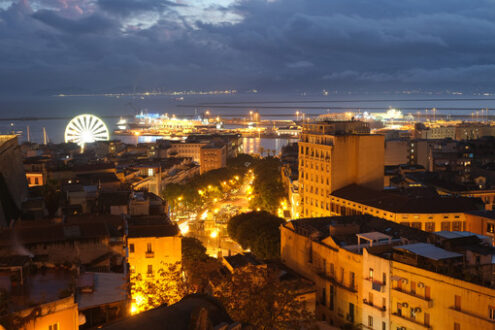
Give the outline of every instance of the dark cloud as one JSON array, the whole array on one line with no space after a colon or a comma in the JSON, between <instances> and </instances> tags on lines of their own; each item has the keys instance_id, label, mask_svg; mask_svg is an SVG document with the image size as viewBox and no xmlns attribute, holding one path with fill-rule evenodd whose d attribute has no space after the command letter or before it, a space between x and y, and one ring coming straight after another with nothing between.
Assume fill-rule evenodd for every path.
<instances>
[{"instance_id":1,"label":"dark cloud","mask_svg":"<svg viewBox=\"0 0 495 330\"><path fill-rule=\"evenodd\" d=\"M59 16L57 13L51 10L39 10L33 14L32 17L62 32L73 34L96 33L103 33L117 26L114 22L107 18L97 14L93 14L87 17L76 19L70 19Z\"/></svg>"},{"instance_id":2,"label":"dark cloud","mask_svg":"<svg viewBox=\"0 0 495 330\"><path fill-rule=\"evenodd\" d=\"M360 89L454 88L467 90L471 88L493 88L495 76L495 2L487 0L403 0L350 1L340 0L247 0L234 2L230 5L190 1L128 0L50 0L30 2L26 0L14 2L0 13L0 92L34 92L45 90L64 92L68 89L105 91L128 87L176 89L211 88L306 89Z\"/></svg>"},{"instance_id":3,"label":"dark cloud","mask_svg":"<svg viewBox=\"0 0 495 330\"><path fill-rule=\"evenodd\" d=\"M187 5L171 1L161 0L98 0L98 4L101 9L107 12L123 16L129 16L133 14L144 12L158 11L160 12L166 10L170 8L179 7L184 7Z\"/></svg>"}]
</instances>

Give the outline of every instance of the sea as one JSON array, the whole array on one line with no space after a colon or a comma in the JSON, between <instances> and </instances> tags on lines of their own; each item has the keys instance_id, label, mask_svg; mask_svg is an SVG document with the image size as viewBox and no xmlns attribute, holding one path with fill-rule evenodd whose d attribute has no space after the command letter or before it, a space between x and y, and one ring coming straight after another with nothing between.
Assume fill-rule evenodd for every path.
<instances>
[{"instance_id":1,"label":"sea","mask_svg":"<svg viewBox=\"0 0 495 330\"><path fill-rule=\"evenodd\" d=\"M121 116L130 120L139 112L175 115L177 117L193 117L208 110L211 116L247 118L250 111L259 112L261 119L300 119L303 113L307 118L321 114L350 111L363 113L384 112L391 108L399 109L405 114L410 113L414 115L427 113L431 114L434 107L438 117L454 117L469 120L486 116L487 120L495 118L495 93L485 93L464 94L458 93L381 93L377 94L363 93L265 93L261 92L213 94L184 93L151 95L140 94L124 95L75 95L5 96L0 98L0 134L18 134L20 142L27 141L29 132L29 141L41 143L43 139L43 130L45 128L49 142L63 143L65 127L72 117L85 113L93 114L103 119L111 132L117 128L116 124ZM261 148L278 153L282 147L291 141L286 139L252 137L244 139L245 152L259 153ZM112 138L121 139L126 143L153 142L157 137L132 137L112 136Z\"/></svg>"}]
</instances>

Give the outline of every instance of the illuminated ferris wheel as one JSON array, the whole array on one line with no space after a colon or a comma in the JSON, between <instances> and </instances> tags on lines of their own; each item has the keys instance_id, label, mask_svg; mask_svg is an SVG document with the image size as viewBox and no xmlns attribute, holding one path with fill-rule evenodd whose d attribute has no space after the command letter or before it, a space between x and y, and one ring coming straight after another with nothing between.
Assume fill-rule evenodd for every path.
<instances>
[{"instance_id":1,"label":"illuminated ferris wheel","mask_svg":"<svg viewBox=\"0 0 495 330\"><path fill-rule=\"evenodd\" d=\"M91 143L97 141L105 141L109 140L109 132L107 127L103 121L99 118L93 115L89 114L84 114L76 116L72 119L66 127L65 132L65 142L67 143L72 142L77 144L82 147L87 143Z\"/></svg>"}]
</instances>

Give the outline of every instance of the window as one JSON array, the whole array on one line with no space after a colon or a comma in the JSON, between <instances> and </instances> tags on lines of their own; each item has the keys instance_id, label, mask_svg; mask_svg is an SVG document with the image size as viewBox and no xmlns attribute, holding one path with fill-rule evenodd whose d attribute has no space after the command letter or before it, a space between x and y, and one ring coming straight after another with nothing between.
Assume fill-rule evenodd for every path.
<instances>
[{"instance_id":1,"label":"window","mask_svg":"<svg viewBox=\"0 0 495 330\"><path fill-rule=\"evenodd\" d=\"M459 311L461 310L461 297L457 295L455 295L455 303L454 308Z\"/></svg>"},{"instance_id":2,"label":"window","mask_svg":"<svg viewBox=\"0 0 495 330\"><path fill-rule=\"evenodd\" d=\"M329 305L329 309L333 311L334 309L334 302L335 290L333 285L330 285L330 289L329 298L330 298Z\"/></svg>"},{"instance_id":3,"label":"window","mask_svg":"<svg viewBox=\"0 0 495 330\"><path fill-rule=\"evenodd\" d=\"M460 221L455 221L453 222L452 223L452 230L455 231L462 231L462 222Z\"/></svg>"},{"instance_id":4,"label":"window","mask_svg":"<svg viewBox=\"0 0 495 330\"><path fill-rule=\"evenodd\" d=\"M385 285L386 285L387 281L387 276L385 272L382 274L382 284Z\"/></svg>"},{"instance_id":5,"label":"window","mask_svg":"<svg viewBox=\"0 0 495 330\"><path fill-rule=\"evenodd\" d=\"M135 249L134 251L134 244L130 244L129 247L129 251L130 253L134 253Z\"/></svg>"},{"instance_id":6,"label":"window","mask_svg":"<svg viewBox=\"0 0 495 330\"><path fill-rule=\"evenodd\" d=\"M425 286L425 299L429 300L431 295L430 291L430 287L429 286Z\"/></svg>"},{"instance_id":7,"label":"window","mask_svg":"<svg viewBox=\"0 0 495 330\"><path fill-rule=\"evenodd\" d=\"M369 327L373 327L373 318L372 316L368 316L368 325Z\"/></svg>"},{"instance_id":8,"label":"window","mask_svg":"<svg viewBox=\"0 0 495 330\"><path fill-rule=\"evenodd\" d=\"M426 222L425 225L425 231L428 232L434 232L435 230L435 222Z\"/></svg>"},{"instance_id":9,"label":"window","mask_svg":"<svg viewBox=\"0 0 495 330\"><path fill-rule=\"evenodd\" d=\"M354 272L350 272L350 288L354 288L355 286L355 276Z\"/></svg>"},{"instance_id":10,"label":"window","mask_svg":"<svg viewBox=\"0 0 495 330\"><path fill-rule=\"evenodd\" d=\"M374 271L371 267L369 270L369 278L372 282L373 280L373 275Z\"/></svg>"},{"instance_id":11,"label":"window","mask_svg":"<svg viewBox=\"0 0 495 330\"><path fill-rule=\"evenodd\" d=\"M153 272L153 270L152 265L148 265L147 273L150 274L154 273Z\"/></svg>"},{"instance_id":12,"label":"window","mask_svg":"<svg viewBox=\"0 0 495 330\"><path fill-rule=\"evenodd\" d=\"M51 330L58 330L60 329L59 324L58 322L50 325L49 325L48 329Z\"/></svg>"},{"instance_id":13,"label":"window","mask_svg":"<svg viewBox=\"0 0 495 330\"><path fill-rule=\"evenodd\" d=\"M386 330L386 323L384 322L382 322L382 330Z\"/></svg>"},{"instance_id":14,"label":"window","mask_svg":"<svg viewBox=\"0 0 495 330\"><path fill-rule=\"evenodd\" d=\"M147 243L147 251L145 252L150 253L152 252L152 244L151 243Z\"/></svg>"},{"instance_id":15,"label":"window","mask_svg":"<svg viewBox=\"0 0 495 330\"><path fill-rule=\"evenodd\" d=\"M430 317L429 313L424 313L424 325L428 327L429 327L430 323Z\"/></svg>"},{"instance_id":16,"label":"window","mask_svg":"<svg viewBox=\"0 0 495 330\"><path fill-rule=\"evenodd\" d=\"M441 230L444 231L450 231L450 222L442 222L441 225Z\"/></svg>"},{"instance_id":17,"label":"window","mask_svg":"<svg viewBox=\"0 0 495 330\"><path fill-rule=\"evenodd\" d=\"M411 281L411 293L414 294L416 293L416 283L415 281Z\"/></svg>"},{"instance_id":18,"label":"window","mask_svg":"<svg viewBox=\"0 0 495 330\"><path fill-rule=\"evenodd\" d=\"M454 323L454 330L460 330L461 328L459 323L455 322Z\"/></svg>"},{"instance_id":19,"label":"window","mask_svg":"<svg viewBox=\"0 0 495 330\"><path fill-rule=\"evenodd\" d=\"M495 320L495 307L491 306L489 306L489 317L491 320Z\"/></svg>"},{"instance_id":20,"label":"window","mask_svg":"<svg viewBox=\"0 0 495 330\"><path fill-rule=\"evenodd\" d=\"M369 301L368 301L370 305L374 305L373 301L374 301L373 297L373 293L371 292L369 292L369 298L368 296Z\"/></svg>"},{"instance_id":21,"label":"window","mask_svg":"<svg viewBox=\"0 0 495 330\"><path fill-rule=\"evenodd\" d=\"M321 304L324 306L326 305L326 288L322 288Z\"/></svg>"},{"instance_id":22,"label":"window","mask_svg":"<svg viewBox=\"0 0 495 330\"><path fill-rule=\"evenodd\" d=\"M488 223L487 226L487 233L495 233L495 224L491 223Z\"/></svg>"},{"instance_id":23,"label":"window","mask_svg":"<svg viewBox=\"0 0 495 330\"><path fill-rule=\"evenodd\" d=\"M421 230L421 222L412 222L411 225L412 228L415 228Z\"/></svg>"}]
</instances>

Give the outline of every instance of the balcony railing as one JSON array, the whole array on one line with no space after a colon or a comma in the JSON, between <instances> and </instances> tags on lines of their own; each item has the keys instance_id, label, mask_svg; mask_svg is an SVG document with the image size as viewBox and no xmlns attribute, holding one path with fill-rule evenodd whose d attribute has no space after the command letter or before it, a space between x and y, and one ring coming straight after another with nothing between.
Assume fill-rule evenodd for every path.
<instances>
[{"instance_id":1,"label":"balcony railing","mask_svg":"<svg viewBox=\"0 0 495 330\"><path fill-rule=\"evenodd\" d=\"M371 302L366 299L363 299L363 302L364 304L374 308L380 311L384 312L386 311L386 307L384 306L379 306L375 305Z\"/></svg>"},{"instance_id":2,"label":"balcony railing","mask_svg":"<svg viewBox=\"0 0 495 330\"><path fill-rule=\"evenodd\" d=\"M154 256L154 252L152 251L146 251L145 256L147 258L153 258Z\"/></svg>"},{"instance_id":3,"label":"balcony railing","mask_svg":"<svg viewBox=\"0 0 495 330\"><path fill-rule=\"evenodd\" d=\"M397 287L392 288L392 290L397 293L395 294L398 296L399 300L407 300L411 298L417 303L421 305L421 307L426 308L432 308L433 306L433 301L432 299L417 295L416 293L406 291L401 289Z\"/></svg>"},{"instance_id":4,"label":"balcony railing","mask_svg":"<svg viewBox=\"0 0 495 330\"><path fill-rule=\"evenodd\" d=\"M481 321L484 321L484 325L488 328L488 327L492 328L495 324L495 320L490 319L467 311L466 310L458 309L454 306L450 306L452 307L449 307L449 310L474 318L477 320Z\"/></svg>"},{"instance_id":5,"label":"balcony railing","mask_svg":"<svg viewBox=\"0 0 495 330\"><path fill-rule=\"evenodd\" d=\"M397 323L401 325L403 324L407 327L405 328L420 329L431 329L431 326L420 322L418 320L406 317L404 315L400 315L397 313L392 313L392 315L391 320L395 323Z\"/></svg>"}]
</instances>

